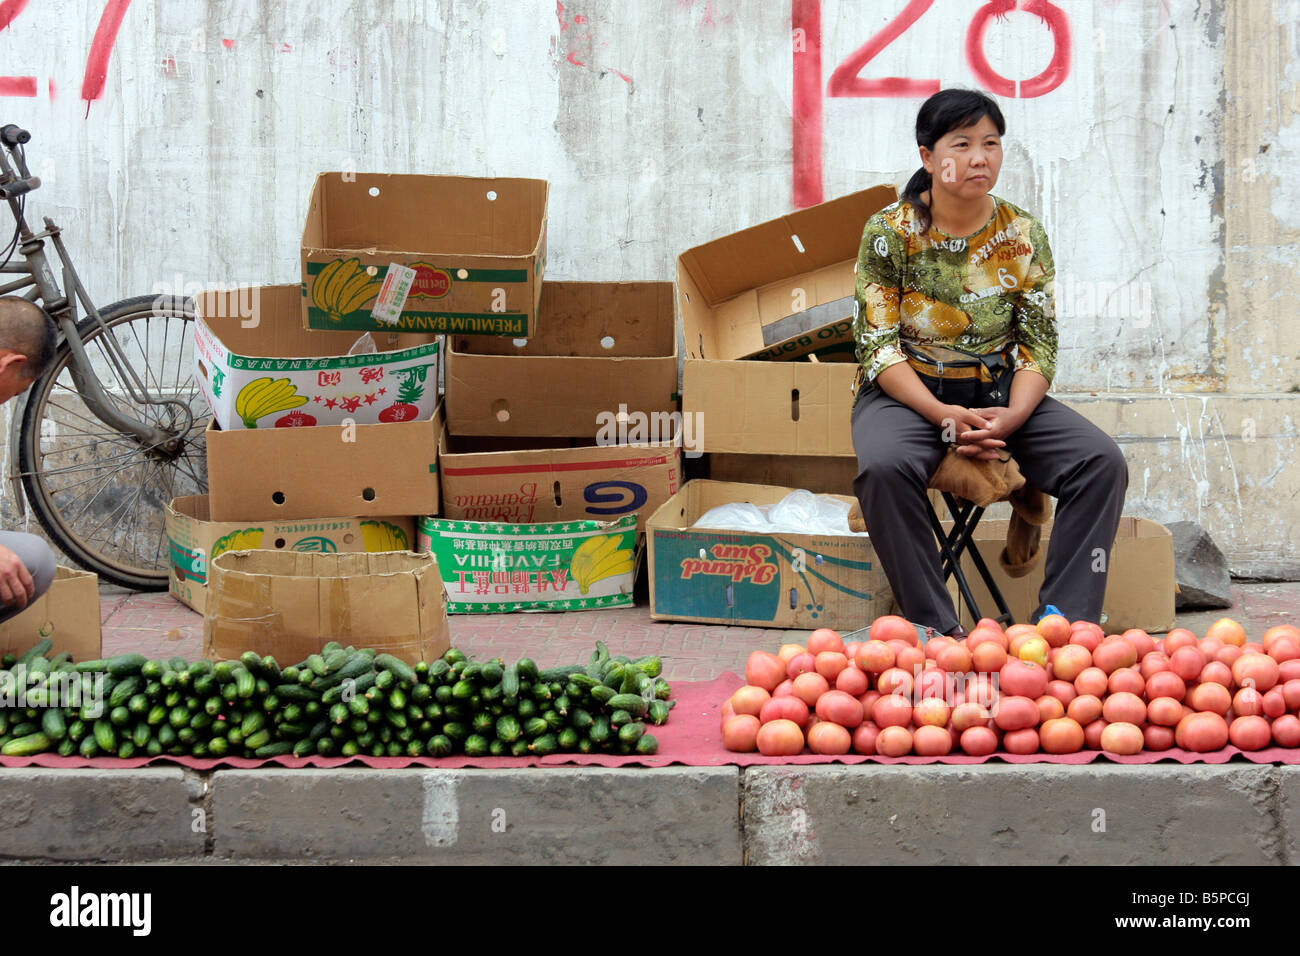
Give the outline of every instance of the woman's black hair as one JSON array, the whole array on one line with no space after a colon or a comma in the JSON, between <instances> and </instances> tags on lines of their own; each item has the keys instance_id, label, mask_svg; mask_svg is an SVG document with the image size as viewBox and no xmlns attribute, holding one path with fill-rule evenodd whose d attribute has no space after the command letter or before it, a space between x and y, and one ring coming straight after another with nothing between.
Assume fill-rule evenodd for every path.
<instances>
[{"instance_id":1,"label":"woman's black hair","mask_svg":"<svg viewBox=\"0 0 1300 956\"><path fill-rule=\"evenodd\" d=\"M1005 134L1005 120L999 107L993 99L980 91L956 88L941 91L929 97L921 106L917 116L915 133L917 145L933 150L938 140L951 131L976 124L986 115L992 120L1000 135ZM918 212L918 224L924 231L930 227L930 207L920 199L922 193L932 188L932 175L922 166L908 181L901 198L911 204Z\"/></svg>"}]
</instances>

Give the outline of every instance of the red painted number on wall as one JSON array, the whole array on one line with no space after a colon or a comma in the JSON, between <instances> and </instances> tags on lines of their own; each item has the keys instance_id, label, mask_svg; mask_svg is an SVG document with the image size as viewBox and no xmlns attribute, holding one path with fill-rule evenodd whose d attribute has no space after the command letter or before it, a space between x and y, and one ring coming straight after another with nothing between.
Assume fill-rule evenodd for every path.
<instances>
[{"instance_id":1,"label":"red painted number on wall","mask_svg":"<svg viewBox=\"0 0 1300 956\"><path fill-rule=\"evenodd\" d=\"M1064 11L1049 0L987 0L974 12L966 33L966 59L980 85L999 96L1030 98L1044 95L1060 86L1070 73L1070 27ZM792 25L794 32L793 73L793 203L798 209L822 202L823 97L821 90L821 0L792 0ZM896 77L862 77L863 68L929 11L935 0L910 0L892 20L835 68L828 81L825 96L837 97L927 97L940 90L940 80ZM1035 15L1050 29L1054 54L1048 66L1037 76L1020 82L1001 75L991 67L985 54L986 31L992 18L1000 18L1017 9Z\"/></svg>"},{"instance_id":2,"label":"red painted number on wall","mask_svg":"<svg viewBox=\"0 0 1300 956\"><path fill-rule=\"evenodd\" d=\"M87 104L103 95L108 65L119 28L129 6L131 0L107 0L91 44L81 88L81 97ZM18 96L33 97L37 95L37 78L33 76L0 76L0 96ZM9 26L28 4L28 0L0 0L0 32ZM53 95L53 80L49 86Z\"/></svg>"}]
</instances>

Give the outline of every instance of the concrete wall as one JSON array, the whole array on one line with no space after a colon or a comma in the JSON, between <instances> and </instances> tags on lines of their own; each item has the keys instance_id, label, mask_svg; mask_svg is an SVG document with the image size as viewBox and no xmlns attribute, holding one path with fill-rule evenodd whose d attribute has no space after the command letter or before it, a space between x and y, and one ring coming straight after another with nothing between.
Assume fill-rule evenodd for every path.
<instances>
[{"instance_id":1,"label":"concrete wall","mask_svg":"<svg viewBox=\"0 0 1300 956\"><path fill-rule=\"evenodd\" d=\"M645 0L506 3L396 0L303 4L175 0L127 7L95 95L95 55L108 52L99 4L31 5L0 32L0 55L24 96L0 96L0 119L34 131L29 157L47 183L30 207L62 223L90 288L103 299L207 282L297 281L297 247L310 181L323 168L532 176L552 181L548 276L599 280L671 278L673 257L686 246L881 181L901 184L918 164L909 132L922 95L826 96L832 74L888 24L899 6L832 0ZM1300 4L1293 0L1174 0L1137 4L1105 0L1059 0L1050 25L1019 10L988 21L979 41L980 8L966 0L937 0L862 68L861 75L991 87L993 74L1024 81L1053 66L1060 84L1039 96L1031 85L999 95L1008 123L1005 166L996 193L1036 213L1048 227L1058 265L1062 355L1056 394L1086 400L1094 420L1115 420L1132 468L1128 511L1166 521L1193 516L1216 536L1236 573L1300 576L1295 479L1288 474L1300 414L1296 262L1300 196L1288 176L1297 154ZM988 59L983 77L970 64L977 49ZM795 97L796 84L809 77L813 97Z\"/></svg>"}]
</instances>

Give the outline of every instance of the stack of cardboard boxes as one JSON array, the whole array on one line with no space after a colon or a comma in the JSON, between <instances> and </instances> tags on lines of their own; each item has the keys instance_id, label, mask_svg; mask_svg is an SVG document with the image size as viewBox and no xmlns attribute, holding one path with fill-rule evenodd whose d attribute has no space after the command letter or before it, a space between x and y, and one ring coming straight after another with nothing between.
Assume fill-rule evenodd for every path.
<instances>
[{"instance_id":1,"label":"stack of cardboard boxes","mask_svg":"<svg viewBox=\"0 0 1300 956\"><path fill-rule=\"evenodd\" d=\"M547 609L586 610L632 605L646 518L679 489L681 460L673 296L670 282L543 282L535 334L525 339L449 334L446 388L446 428L439 447L443 505L440 517L420 521L419 544L433 550L446 579L452 612Z\"/></svg>"}]
</instances>

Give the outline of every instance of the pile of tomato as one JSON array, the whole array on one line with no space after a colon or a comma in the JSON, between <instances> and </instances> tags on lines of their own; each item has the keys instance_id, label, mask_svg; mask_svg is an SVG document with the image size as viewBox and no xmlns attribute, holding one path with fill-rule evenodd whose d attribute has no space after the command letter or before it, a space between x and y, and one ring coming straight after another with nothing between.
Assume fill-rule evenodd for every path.
<instances>
[{"instance_id":1,"label":"pile of tomato","mask_svg":"<svg viewBox=\"0 0 1300 956\"><path fill-rule=\"evenodd\" d=\"M1244 751L1300 746L1300 628L1287 624L1270 628L1258 642L1250 641L1241 625L1226 617L1214 623L1202 637L1180 627L1159 638L1137 629L1107 636L1097 624L1049 615L1036 624L1005 628L985 618L962 640L938 635L920 644L915 627L899 616L880 616L871 626L869 641L846 644L838 633L826 627L812 632L806 645L786 644L775 653L755 650L746 662L746 683L722 705L721 730L727 750L785 757L803 753L902 756L988 755L998 751L1016 754L1068 754L1090 749L1122 755L1175 748L1203 754L1232 745Z\"/></svg>"}]
</instances>

